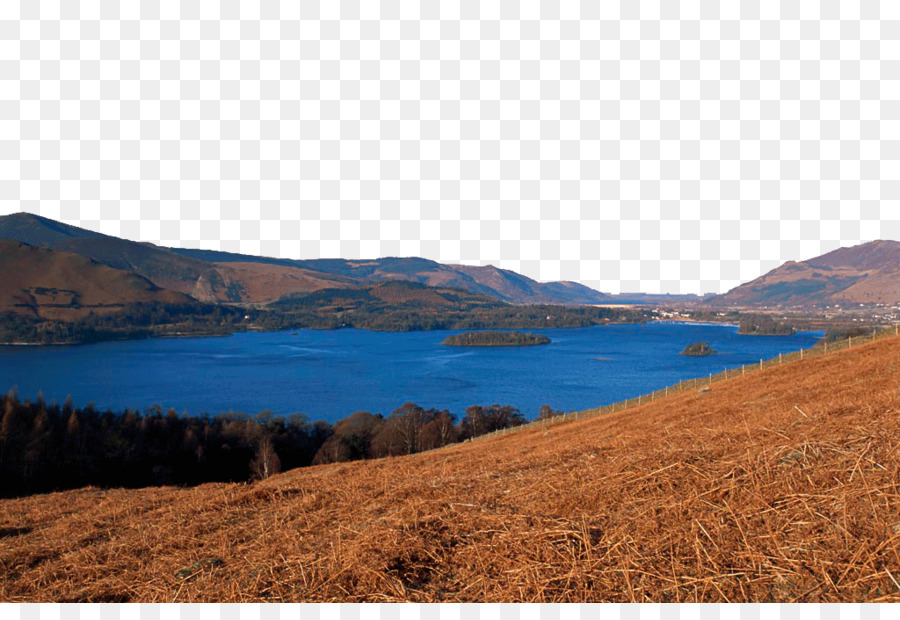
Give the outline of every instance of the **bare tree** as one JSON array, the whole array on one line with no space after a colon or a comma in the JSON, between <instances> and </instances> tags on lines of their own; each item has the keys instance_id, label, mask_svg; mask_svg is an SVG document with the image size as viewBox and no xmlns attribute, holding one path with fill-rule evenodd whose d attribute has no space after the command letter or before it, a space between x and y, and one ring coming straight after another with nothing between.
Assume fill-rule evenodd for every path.
<instances>
[{"instance_id":1,"label":"bare tree","mask_svg":"<svg viewBox=\"0 0 900 620\"><path fill-rule=\"evenodd\" d=\"M428 421L423 425L421 433L421 450L428 450L433 449L458 441L458 432L455 425L456 421L454 416L448 410L429 410L427 413Z\"/></svg>"},{"instance_id":2,"label":"bare tree","mask_svg":"<svg viewBox=\"0 0 900 620\"><path fill-rule=\"evenodd\" d=\"M261 441L255 457L250 463L251 475L254 480L262 480L266 479L280 471L280 459L275 451L270 438L266 437Z\"/></svg>"}]
</instances>

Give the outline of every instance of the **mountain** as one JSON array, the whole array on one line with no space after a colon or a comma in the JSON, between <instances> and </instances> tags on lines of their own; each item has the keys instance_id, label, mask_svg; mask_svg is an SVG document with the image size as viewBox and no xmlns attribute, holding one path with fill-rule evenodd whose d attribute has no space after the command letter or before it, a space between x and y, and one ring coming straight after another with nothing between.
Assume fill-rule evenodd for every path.
<instances>
[{"instance_id":1,"label":"mountain","mask_svg":"<svg viewBox=\"0 0 900 620\"><path fill-rule=\"evenodd\" d=\"M839 304L867 304L880 303L892 305L900 303L900 242L879 240L851 247L838 249L818 257L799 262L791 261L750 282L741 285L724 294L709 300L712 305L740 306L805 307Z\"/></svg>"},{"instance_id":2,"label":"mountain","mask_svg":"<svg viewBox=\"0 0 900 620\"><path fill-rule=\"evenodd\" d=\"M240 257L245 261L222 265L180 254L149 243L141 243L101 234L28 213L18 213L0 218L0 239L11 239L35 246L84 256L115 269L128 270L148 280L159 287L182 293L204 302L266 302L288 294L308 292L328 288L349 288L359 284L344 278L316 273L290 266L266 265L257 264L252 257Z\"/></svg>"},{"instance_id":3,"label":"mountain","mask_svg":"<svg viewBox=\"0 0 900 620\"><path fill-rule=\"evenodd\" d=\"M0 501L0 564L5 567L0 596L4 601L141 602L325 601L364 602L845 602L900 601L900 560L897 556L900 416L896 413L900 338L888 339L732 377L703 391L689 390L624 410L575 421L541 424L418 454L295 469L255 483L209 483L191 488L166 486L138 489L92 487ZM151 438L149 433L135 419L135 435ZM96 447L114 453L123 447Z\"/></svg>"},{"instance_id":4,"label":"mountain","mask_svg":"<svg viewBox=\"0 0 900 620\"><path fill-rule=\"evenodd\" d=\"M27 317L68 321L84 318L90 313L101 314L118 311L126 304L140 302L182 303L192 301L186 295L158 287L148 280L132 272L112 268L78 254L36 247L8 239L0 239L0 272L2 279L0 290L0 312L13 312Z\"/></svg>"},{"instance_id":5,"label":"mountain","mask_svg":"<svg viewBox=\"0 0 900 620\"><path fill-rule=\"evenodd\" d=\"M491 266L475 266L444 264L428 259L413 257L392 257L376 259L285 259L247 256L228 252L172 248L175 253L224 265L236 262L248 262L301 268L313 272L372 283L387 280L404 280L418 282L429 286L462 288L472 293L487 295L509 303L520 304L548 303L553 304L588 304L609 303L614 297L577 283L568 281L541 283L512 271Z\"/></svg>"},{"instance_id":6,"label":"mountain","mask_svg":"<svg viewBox=\"0 0 900 620\"><path fill-rule=\"evenodd\" d=\"M82 255L112 268L131 271L160 287L183 293L202 301L239 301L241 285L219 272L215 265L175 254L167 250L148 243L140 243L94 232L28 213L18 213L0 218L0 239L11 239L34 246Z\"/></svg>"},{"instance_id":7,"label":"mountain","mask_svg":"<svg viewBox=\"0 0 900 620\"><path fill-rule=\"evenodd\" d=\"M549 303L594 304L609 302L612 296L599 292L577 283L568 281L540 283L512 271L490 266L449 265L451 269L467 276L479 284L493 291L498 298L513 303Z\"/></svg>"},{"instance_id":8,"label":"mountain","mask_svg":"<svg viewBox=\"0 0 900 620\"><path fill-rule=\"evenodd\" d=\"M79 254L116 269L130 270L160 287L189 295L201 301L266 303L286 295L329 289L352 289L387 280L405 280L436 287L456 288L515 304L586 304L609 303L613 297L573 282L541 283L511 271L490 266L445 265L428 259L391 257L371 260L322 259L297 260L252 256L226 252L161 247L148 243L139 243L87 230L28 213L18 213L0 218L0 238L12 239L29 245Z\"/></svg>"}]
</instances>

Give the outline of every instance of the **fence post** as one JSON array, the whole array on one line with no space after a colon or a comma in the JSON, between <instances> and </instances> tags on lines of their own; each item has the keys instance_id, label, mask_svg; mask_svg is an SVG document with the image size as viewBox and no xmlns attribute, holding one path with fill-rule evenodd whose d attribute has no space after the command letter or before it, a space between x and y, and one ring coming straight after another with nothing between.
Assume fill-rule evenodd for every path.
<instances>
[{"instance_id":1,"label":"fence post","mask_svg":"<svg viewBox=\"0 0 900 620\"><path fill-rule=\"evenodd\" d=\"M801 347L800 352L800 358L801 360L803 359L803 355L804 351Z\"/></svg>"},{"instance_id":2,"label":"fence post","mask_svg":"<svg viewBox=\"0 0 900 620\"><path fill-rule=\"evenodd\" d=\"M825 340L824 345L824 351L827 355L828 349L828 344L827 340Z\"/></svg>"},{"instance_id":3,"label":"fence post","mask_svg":"<svg viewBox=\"0 0 900 620\"><path fill-rule=\"evenodd\" d=\"M848 349L852 347L852 336L850 337L848 337Z\"/></svg>"},{"instance_id":4,"label":"fence post","mask_svg":"<svg viewBox=\"0 0 900 620\"><path fill-rule=\"evenodd\" d=\"M764 368L763 367L763 361L764 360L760 359L760 369Z\"/></svg>"},{"instance_id":5,"label":"fence post","mask_svg":"<svg viewBox=\"0 0 900 620\"><path fill-rule=\"evenodd\" d=\"M782 364L782 354L780 351L779 356L779 364Z\"/></svg>"}]
</instances>

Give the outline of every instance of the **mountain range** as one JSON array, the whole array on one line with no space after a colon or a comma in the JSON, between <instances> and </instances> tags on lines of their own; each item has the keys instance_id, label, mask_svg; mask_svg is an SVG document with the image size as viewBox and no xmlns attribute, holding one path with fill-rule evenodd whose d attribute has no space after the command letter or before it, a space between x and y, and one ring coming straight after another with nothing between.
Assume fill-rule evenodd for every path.
<instances>
[{"instance_id":1,"label":"mountain range","mask_svg":"<svg viewBox=\"0 0 900 620\"><path fill-rule=\"evenodd\" d=\"M91 313L107 313L135 302L179 303L189 301L258 305L329 290L328 298L343 290L367 291L382 282L401 281L443 290L461 289L477 297L513 304L599 305L625 303L678 305L704 303L719 307L777 308L851 304L900 304L900 242L876 241L834 251L802 262L790 261L756 279L717 296L625 294L612 295L569 281L541 283L515 272L491 266L451 265L417 257L367 259L285 259L197 249L168 248L106 235L24 212L0 217L0 312L9 310L35 318L73 320Z\"/></svg>"},{"instance_id":2,"label":"mountain range","mask_svg":"<svg viewBox=\"0 0 900 620\"><path fill-rule=\"evenodd\" d=\"M29 265L35 260L71 263L67 283L56 280L24 282L11 293L7 285L0 308L21 303L24 289L86 287L93 290L101 273L108 279L113 270L137 277L146 291L139 292L133 285L137 280L122 288L120 302L144 301L150 291L161 289L205 302L268 303L283 297L329 289L362 289L387 280L400 280L443 288L457 288L512 304L608 304L614 297L573 282L541 283L512 271L489 266L448 265L421 258L383 258L371 260L322 259L300 260L272 258L213 251L162 247L123 239L72 226L29 213L17 213L0 218L0 238L31 248L40 248L44 253L29 252L21 248L4 252L0 258L1 273L34 272ZM90 299L74 291L69 294L70 299ZM33 306L43 304L32 294L29 300Z\"/></svg>"}]
</instances>

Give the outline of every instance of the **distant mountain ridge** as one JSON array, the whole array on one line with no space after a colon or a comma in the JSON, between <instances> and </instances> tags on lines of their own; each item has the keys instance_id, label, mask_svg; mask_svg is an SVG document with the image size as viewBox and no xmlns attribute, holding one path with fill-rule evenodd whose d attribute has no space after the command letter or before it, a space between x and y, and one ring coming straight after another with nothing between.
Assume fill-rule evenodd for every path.
<instances>
[{"instance_id":1,"label":"distant mountain ridge","mask_svg":"<svg viewBox=\"0 0 900 620\"><path fill-rule=\"evenodd\" d=\"M804 261L790 261L750 282L717 296L630 294L606 294L572 281L539 282L515 272L489 265L481 266L445 264L419 257L390 257L375 259L286 259L198 249L169 248L118 238L25 212L0 217L0 237L27 245L85 257L107 267L140 276L154 286L204 302L266 304L284 297L308 294L323 290L365 289L382 281L399 280L441 288L456 288L511 304L706 304L729 307L809 307L837 304L900 304L900 242L881 240L838 249ZM123 300L131 294L123 292Z\"/></svg>"},{"instance_id":2,"label":"distant mountain ridge","mask_svg":"<svg viewBox=\"0 0 900 620\"><path fill-rule=\"evenodd\" d=\"M392 279L412 281L432 286L462 288L473 293L488 295L510 303L542 303L597 304L610 302L614 297L574 282L565 281L541 283L513 271L490 266L477 266L444 264L428 259L413 257L405 258L391 257L375 259L287 259L252 256L218 251L170 248L174 253L223 265L238 262L245 262L301 268L314 272L359 280L369 283Z\"/></svg>"},{"instance_id":3,"label":"distant mountain ridge","mask_svg":"<svg viewBox=\"0 0 900 620\"><path fill-rule=\"evenodd\" d=\"M27 212L0 217L0 239L10 239L32 246L84 256L111 268L134 273L157 286L207 302L269 303L282 297L328 289L362 288L387 280L403 280L435 287L457 288L513 304L608 304L614 297L574 282L556 282L542 283L512 271L490 266L445 265L428 259L391 257L370 260L324 259L295 260L263 257L224 252L193 249L168 248L127 240L79 228Z\"/></svg>"},{"instance_id":4,"label":"distant mountain ridge","mask_svg":"<svg viewBox=\"0 0 900 620\"><path fill-rule=\"evenodd\" d=\"M741 285L724 294L710 299L712 305L771 307L808 307L838 304L900 304L900 242L878 240L854 246L836 249L821 256L802 261L790 261L754 280Z\"/></svg>"}]
</instances>

